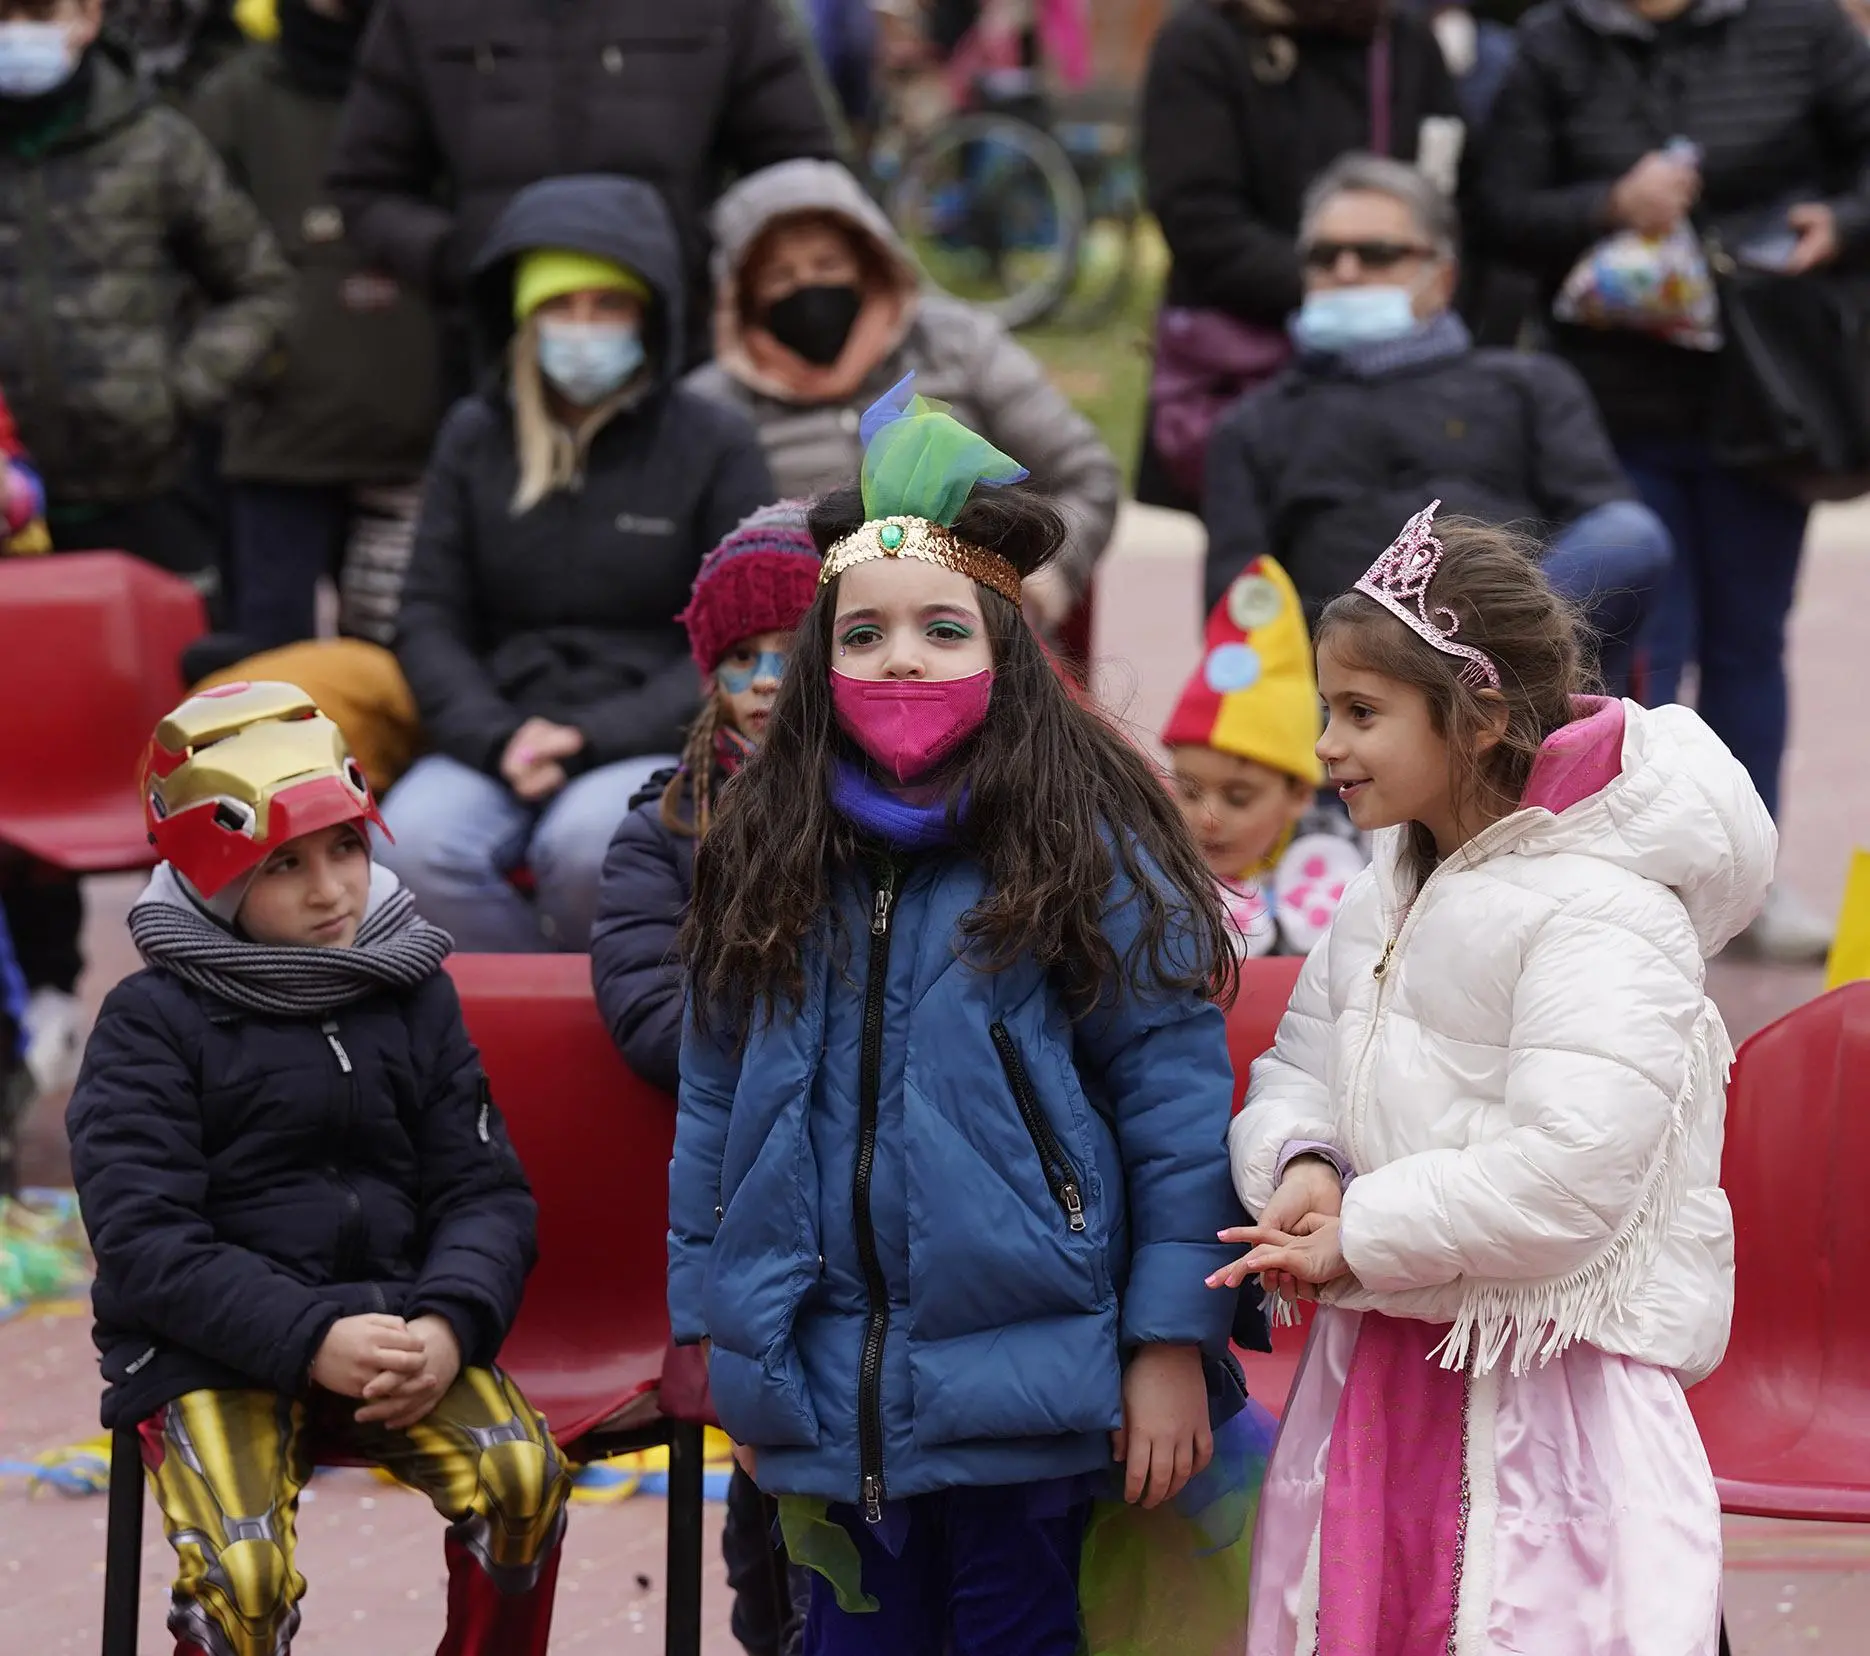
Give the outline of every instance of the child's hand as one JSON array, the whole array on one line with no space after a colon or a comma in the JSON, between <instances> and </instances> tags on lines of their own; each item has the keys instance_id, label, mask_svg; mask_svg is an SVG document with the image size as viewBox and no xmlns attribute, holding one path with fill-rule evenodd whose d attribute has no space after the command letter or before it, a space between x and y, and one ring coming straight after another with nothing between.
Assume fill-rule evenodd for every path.
<instances>
[{"instance_id":1,"label":"child's hand","mask_svg":"<svg viewBox=\"0 0 1870 1656\"><path fill-rule=\"evenodd\" d=\"M1130 1361L1123 1378L1124 1426L1113 1434L1113 1457L1126 1463L1125 1501L1151 1509L1173 1498L1212 1459L1213 1443L1199 1349L1191 1345L1144 1345Z\"/></svg>"},{"instance_id":2,"label":"child's hand","mask_svg":"<svg viewBox=\"0 0 1870 1656\"><path fill-rule=\"evenodd\" d=\"M368 1387L387 1376L412 1376L421 1373L424 1360L423 1340L401 1318L377 1313L339 1318L328 1331L313 1360L310 1372L312 1382L331 1392L354 1398L366 1397Z\"/></svg>"},{"instance_id":3,"label":"child's hand","mask_svg":"<svg viewBox=\"0 0 1870 1656\"><path fill-rule=\"evenodd\" d=\"M753 1447L736 1442L731 1442L732 1457L739 1468L744 1472L748 1479L757 1483L757 1453Z\"/></svg>"},{"instance_id":4,"label":"child's hand","mask_svg":"<svg viewBox=\"0 0 1870 1656\"><path fill-rule=\"evenodd\" d=\"M451 1325L440 1315L427 1315L411 1320L407 1330L421 1342L422 1362L416 1372L387 1371L372 1380L362 1393L366 1405L354 1415L359 1424L380 1423L390 1430L404 1430L426 1416L453 1384L463 1364L459 1344Z\"/></svg>"},{"instance_id":5,"label":"child's hand","mask_svg":"<svg viewBox=\"0 0 1870 1656\"><path fill-rule=\"evenodd\" d=\"M1300 1223L1310 1214L1334 1218L1341 1212L1343 1183L1335 1167L1320 1156L1306 1155L1294 1158L1258 1219L1258 1229L1287 1234L1300 1234ZM1206 1279L1208 1287L1238 1289L1248 1275L1257 1274L1244 1257ZM1261 1277L1266 1293L1291 1298L1298 1287L1286 1272L1270 1272ZM1260 1239L1254 1227L1235 1227L1217 1233L1221 1241L1248 1245Z\"/></svg>"},{"instance_id":6,"label":"child's hand","mask_svg":"<svg viewBox=\"0 0 1870 1656\"><path fill-rule=\"evenodd\" d=\"M1350 1275L1340 1242L1341 1220L1334 1216L1311 1214L1301 1219L1290 1234L1263 1226L1245 1227L1231 1234L1230 1239L1257 1244L1243 1259L1227 1269L1258 1274L1285 1273L1300 1283L1300 1297L1315 1298L1318 1287Z\"/></svg>"}]
</instances>

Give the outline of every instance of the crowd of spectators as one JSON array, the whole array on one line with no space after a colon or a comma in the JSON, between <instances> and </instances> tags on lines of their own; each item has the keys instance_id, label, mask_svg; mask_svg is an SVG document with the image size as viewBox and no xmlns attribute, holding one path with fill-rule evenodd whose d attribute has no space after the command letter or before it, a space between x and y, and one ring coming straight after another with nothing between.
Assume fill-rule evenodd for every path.
<instances>
[{"instance_id":1,"label":"crowd of spectators","mask_svg":"<svg viewBox=\"0 0 1870 1656\"><path fill-rule=\"evenodd\" d=\"M678 618L703 557L756 507L824 492L856 472L861 410L904 375L1030 469L1070 522L1068 552L1027 590L1028 614L1048 634L1086 597L1124 492L1119 462L1028 351L985 309L925 288L913 254L871 197L853 141L880 117L878 66L955 51L978 25L1023 18L1033 44L1064 7L786 0L590 0L0 0L0 388L11 407L5 502L8 551L116 546L196 581L215 625L186 663L191 683L266 666L340 707L398 837L389 856L429 913L472 949L585 948L609 836L646 780L680 756L703 694ZM1313 616L1421 502L1526 530L1599 635L1605 683L1655 702L1690 692L1776 808L1787 721L1784 646L1809 504L1837 480L1740 453L1730 431L1743 363L1731 330L1696 341L1567 309L1580 272L1621 236L1713 248L1704 278L1723 303L1741 301L1719 248L1769 247L1776 278L1862 311L1854 276L1870 246L1870 47L1834 0L1599 0L1420 6L1397 0L1189 0L1167 7L1140 89L1137 153L1170 260L1136 494L1203 516L1209 606L1259 557L1278 559ZM7 856L0 893L29 991L28 1036L48 1077L75 1051L80 892L49 868ZM1829 929L1781 887L1749 938L1771 958L1812 958ZM336 640L320 594L339 592Z\"/></svg>"}]
</instances>

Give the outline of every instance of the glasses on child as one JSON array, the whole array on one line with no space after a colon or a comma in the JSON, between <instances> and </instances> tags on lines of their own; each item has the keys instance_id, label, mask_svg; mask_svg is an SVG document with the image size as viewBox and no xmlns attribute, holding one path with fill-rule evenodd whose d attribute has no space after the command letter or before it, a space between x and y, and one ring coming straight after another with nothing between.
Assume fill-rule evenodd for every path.
<instances>
[{"instance_id":1,"label":"glasses on child","mask_svg":"<svg viewBox=\"0 0 1870 1656\"><path fill-rule=\"evenodd\" d=\"M1410 259L1431 258L1432 250L1419 244L1384 240L1321 241L1310 242L1302 251L1303 262L1310 269L1324 271L1334 269L1346 253L1352 254L1364 269L1387 270Z\"/></svg>"}]
</instances>

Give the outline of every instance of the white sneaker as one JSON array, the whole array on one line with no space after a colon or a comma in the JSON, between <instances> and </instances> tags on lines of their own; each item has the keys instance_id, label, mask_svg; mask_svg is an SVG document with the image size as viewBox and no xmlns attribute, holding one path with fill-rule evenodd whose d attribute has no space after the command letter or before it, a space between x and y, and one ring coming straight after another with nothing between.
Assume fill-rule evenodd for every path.
<instances>
[{"instance_id":1,"label":"white sneaker","mask_svg":"<svg viewBox=\"0 0 1870 1656\"><path fill-rule=\"evenodd\" d=\"M83 1010L75 994L43 987L32 992L21 1022L25 1041L25 1063L37 1090L43 1095L67 1089L76 1081L82 1056Z\"/></svg>"},{"instance_id":2,"label":"white sneaker","mask_svg":"<svg viewBox=\"0 0 1870 1656\"><path fill-rule=\"evenodd\" d=\"M1824 963L1835 938L1835 926L1792 890L1776 883L1770 888L1764 906L1739 940L1758 958L1778 964L1803 965Z\"/></svg>"}]
</instances>

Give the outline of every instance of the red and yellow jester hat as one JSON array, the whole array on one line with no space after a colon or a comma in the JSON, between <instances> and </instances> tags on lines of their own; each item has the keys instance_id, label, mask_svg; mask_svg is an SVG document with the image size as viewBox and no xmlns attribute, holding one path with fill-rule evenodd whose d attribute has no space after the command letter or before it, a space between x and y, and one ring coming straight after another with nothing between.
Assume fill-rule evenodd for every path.
<instances>
[{"instance_id":1,"label":"red and yellow jester hat","mask_svg":"<svg viewBox=\"0 0 1870 1656\"><path fill-rule=\"evenodd\" d=\"M229 684L192 695L160 722L152 739L145 766L145 813L151 844L204 899L211 899L257 867L285 841L351 820L385 827L362 771L350 753L340 730L298 686L274 682Z\"/></svg>"},{"instance_id":2,"label":"red and yellow jester hat","mask_svg":"<svg viewBox=\"0 0 1870 1656\"><path fill-rule=\"evenodd\" d=\"M1202 662L1185 687L1162 738L1166 746L1206 746L1268 766L1315 787L1322 785L1325 771L1314 750L1321 733L1321 716L1310 642L1298 595L1285 571L1274 559L1264 556L1254 560L1230 586L1208 618Z\"/></svg>"}]
</instances>

